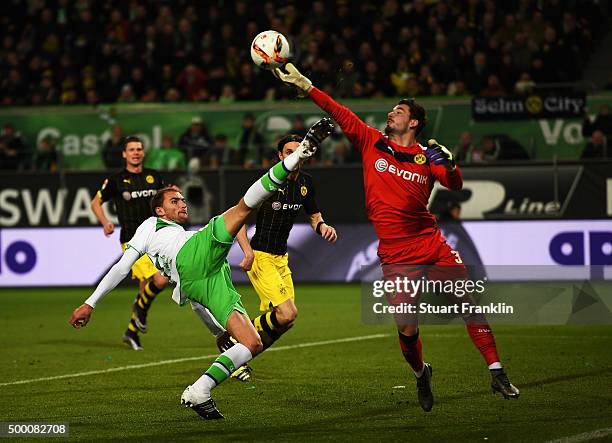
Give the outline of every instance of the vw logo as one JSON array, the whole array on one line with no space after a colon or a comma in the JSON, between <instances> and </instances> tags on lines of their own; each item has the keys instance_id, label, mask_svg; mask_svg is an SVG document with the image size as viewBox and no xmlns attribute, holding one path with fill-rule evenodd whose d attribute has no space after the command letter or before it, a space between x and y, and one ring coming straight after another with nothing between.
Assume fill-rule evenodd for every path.
<instances>
[{"instance_id":1,"label":"vw logo","mask_svg":"<svg viewBox=\"0 0 612 443\"><path fill-rule=\"evenodd\" d=\"M384 172L386 171L388 167L388 163L386 160L379 158L379 159L375 161L375 169L380 172Z\"/></svg>"}]
</instances>

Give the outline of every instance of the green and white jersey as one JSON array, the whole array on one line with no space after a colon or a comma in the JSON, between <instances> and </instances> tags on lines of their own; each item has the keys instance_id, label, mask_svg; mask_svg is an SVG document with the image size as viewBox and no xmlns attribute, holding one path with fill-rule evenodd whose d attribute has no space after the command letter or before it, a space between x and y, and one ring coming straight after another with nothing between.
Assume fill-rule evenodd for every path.
<instances>
[{"instance_id":1,"label":"green and white jersey","mask_svg":"<svg viewBox=\"0 0 612 443\"><path fill-rule=\"evenodd\" d=\"M148 254L154 265L176 285L175 291L177 294L173 293L173 299L178 302L174 295L180 298L179 293L180 280L176 265L176 256L187 240L193 236L197 231L187 231L180 225L174 222L156 217L150 217L141 224L137 229L133 237L128 243L128 248L132 248L137 251L140 256Z\"/></svg>"}]
</instances>

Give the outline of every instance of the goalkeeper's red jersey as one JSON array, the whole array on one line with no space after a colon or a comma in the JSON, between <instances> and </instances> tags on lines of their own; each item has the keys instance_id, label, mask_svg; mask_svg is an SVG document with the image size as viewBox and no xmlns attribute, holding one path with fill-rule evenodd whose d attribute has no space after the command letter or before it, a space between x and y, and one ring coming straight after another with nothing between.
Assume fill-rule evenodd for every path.
<instances>
[{"instance_id":1,"label":"goalkeeper's red jersey","mask_svg":"<svg viewBox=\"0 0 612 443\"><path fill-rule=\"evenodd\" d=\"M380 242L379 249L392 248L413 243L414 237L437 231L435 216L428 209L428 203L435 180L451 190L458 190L462 188L463 181L458 166L453 171L449 171L442 165L429 164L424 154L425 148L417 143L410 146L401 146L391 141L380 131L367 125L347 108L339 104L323 92L314 87L308 92L312 100L338 123L346 136L361 154L362 158L366 205L367 214L374 227Z\"/></svg>"}]
</instances>

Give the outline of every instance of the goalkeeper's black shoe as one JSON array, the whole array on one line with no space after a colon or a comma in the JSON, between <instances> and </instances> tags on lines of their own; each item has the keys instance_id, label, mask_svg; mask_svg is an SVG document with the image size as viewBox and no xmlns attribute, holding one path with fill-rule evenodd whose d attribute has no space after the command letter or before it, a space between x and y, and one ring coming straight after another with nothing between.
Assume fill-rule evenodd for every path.
<instances>
[{"instance_id":1,"label":"goalkeeper's black shoe","mask_svg":"<svg viewBox=\"0 0 612 443\"><path fill-rule=\"evenodd\" d=\"M429 363L424 363L423 373L422 373L421 377L417 377L417 387L418 399L421 406L423 410L427 412L431 411L433 406L434 400L433 394L431 389L432 367Z\"/></svg>"},{"instance_id":2,"label":"goalkeeper's black shoe","mask_svg":"<svg viewBox=\"0 0 612 443\"><path fill-rule=\"evenodd\" d=\"M140 307L137 302L134 302L132 310L132 317L136 326L141 333L145 333L148 331L147 316L147 310Z\"/></svg>"},{"instance_id":3,"label":"goalkeeper's black shoe","mask_svg":"<svg viewBox=\"0 0 612 443\"><path fill-rule=\"evenodd\" d=\"M518 398L521 392L515 386L511 384L508 378L503 369L495 369L491 370L492 380L491 385L493 393L498 392L502 394L505 399Z\"/></svg>"},{"instance_id":4,"label":"goalkeeper's black shoe","mask_svg":"<svg viewBox=\"0 0 612 443\"><path fill-rule=\"evenodd\" d=\"M139 337L137 333L127 329L123 336L123 342L125 343L132 348L132 349L136 351L143 350L143 348L141 345Z\"/></svg>"}]
</instances>

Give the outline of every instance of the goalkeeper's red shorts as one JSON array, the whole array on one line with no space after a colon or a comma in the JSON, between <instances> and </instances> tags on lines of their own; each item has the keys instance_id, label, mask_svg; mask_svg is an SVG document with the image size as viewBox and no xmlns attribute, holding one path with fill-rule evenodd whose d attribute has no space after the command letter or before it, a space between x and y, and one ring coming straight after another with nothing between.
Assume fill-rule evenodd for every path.
<instances>
[{"instance_id":1,"label":"goalkeeper's red shorts","mask_svg":"<svg viewBox=\"0 0 612 443\"><path fill-rule=\"evenodd\" d=\"M436 229L432 232L404 239L384 240L379 241L378 255L383 266L388 265L421 265L444 266L460 267L464 269L464 265L459 253L451 248L446 242L446 240L439 229Z\"/></svg>"},{"instance_id":2,"label":"goalkeeper's red shorts","mask_svg":"<svg viewBox=\"0 0 612 443\"><path fill-rule=\"evenodd\" d=\"M419 280L425 276L429 280L462 280L468 278L468 273L458 252L452 249L447 243L440 231L437 228L434 232L411 238L407 241L382 242L379 246L378 254L381 260L384 280L392 280L408 278L410 280ZM409 296L405 293L399 293L388 299L390 304L398 304L402 303L415 304L420 300L420 293Z\"/></svg>"}]
</instances>

